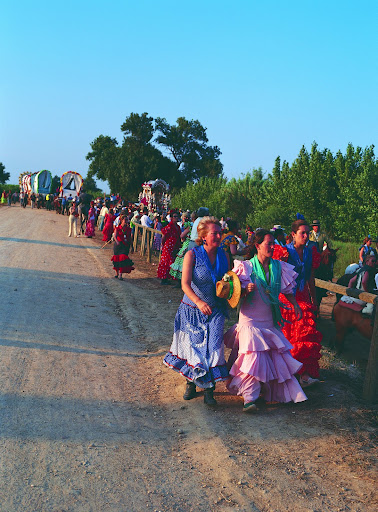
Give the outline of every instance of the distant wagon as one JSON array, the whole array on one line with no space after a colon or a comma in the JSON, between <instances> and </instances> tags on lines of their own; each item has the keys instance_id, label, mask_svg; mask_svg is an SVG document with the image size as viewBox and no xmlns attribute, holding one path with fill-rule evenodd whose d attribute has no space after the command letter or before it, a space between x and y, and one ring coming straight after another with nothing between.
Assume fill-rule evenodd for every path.
<instances>
[{"instance_id":1,"label":"distant wagon","mask_svg":"<svg viewBox=\"0 0 378 512\"><path fill-rule=\"evenodd\" d=\"M83 185L83 180L82 176L78 173L73 171L69 171L64 173L61 177L61 181L59 195L62 197L71 195L74 197L80 195L81 189Z\"/></svg>"},{"instance_id":2,"label":"distant wagon","mask_svg":"<svg viewBox=\"0 0 378 512\"><path fill-rule=\"evenodd\" d=\"M146 182L142 185L143 191L139 195L139 202L144 205L151 210L161 211L165 212L168 211L171 199L169 192L170 187L165 181L160 179L150 180Z\"/></svg>"}]
</instances>

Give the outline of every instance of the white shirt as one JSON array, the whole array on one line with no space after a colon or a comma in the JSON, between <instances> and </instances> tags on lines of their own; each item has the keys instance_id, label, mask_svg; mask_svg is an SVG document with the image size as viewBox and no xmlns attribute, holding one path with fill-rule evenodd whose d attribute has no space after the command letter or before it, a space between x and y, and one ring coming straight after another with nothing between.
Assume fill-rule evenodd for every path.
<instances>
[{"instance_id":1,"label":"white shirt","mask_svg":"<svg viewBox=\"0 0 378 512\"><path fill-rule=\"evenodd\" d=\"M196 241L196 240L198 237L197 228L199 223L202 218L203 217L199 217L194 221L191 232L191 238L190 236L191 241Z\"/></svg>"},{"instance_id":2,"label":"white shirt","mask_svg":"<svg viewBox=\"0 0 378 512\"><path fill-rule=\"evenodd\" d=\"M147 216L149 215L144 214L141 218L140 220L140 224L143 226L148 227L152 227L153 223L151 219Z\"/></svg>"}]
</instances>

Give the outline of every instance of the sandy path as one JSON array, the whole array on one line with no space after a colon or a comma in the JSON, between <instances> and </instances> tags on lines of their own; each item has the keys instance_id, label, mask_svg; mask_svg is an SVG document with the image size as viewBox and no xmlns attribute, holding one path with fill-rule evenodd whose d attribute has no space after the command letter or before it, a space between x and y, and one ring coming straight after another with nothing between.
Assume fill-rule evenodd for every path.
<instances>
[{"instance_id":1,"label":"sandy path","mask_svg":"<svg viewBox=\"0 0 378 512\"><path fill-rule=\"evenodd\" d=\"M0 211L0 278L2 323L0 369L0 510L5 512L22 511L226 511L230 510L261 511L375 511L372 430L370 412L357 401L353 393L359 384L351 385L341 374L324 371L328 381L309 394L310 400L302 405L263 406L256 416L242 416L240 400L228 396L223 385L217 388L218 410L206 409L200 397L188 403L182 401L183 379L162 365L162 356L169 347L174 317L181 291L160 287L152 277L154 271L135 256L137 270L122 283L111 278L110 250L101 250L97 240L67 238L68 219L47 211L4 207Z\"/></svg>"}]
</instances>

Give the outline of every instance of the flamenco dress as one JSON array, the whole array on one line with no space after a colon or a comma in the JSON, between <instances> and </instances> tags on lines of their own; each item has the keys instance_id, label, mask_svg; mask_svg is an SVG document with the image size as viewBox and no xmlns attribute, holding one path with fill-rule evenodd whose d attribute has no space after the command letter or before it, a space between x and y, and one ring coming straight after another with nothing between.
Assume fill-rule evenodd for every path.
<instances>
[{"instance_id":1,"label":"flamenco dress","mask_svg":"<svg viewBox=\"0 0 378 512\"><path fill-rule=\"evenodd\" d=\"M188 249L190 242L190 231L189 231L185 240L174 262L171 264L169 273L174 279L181 280L182 276L183 259ZM191 227L191 222L185 222L183 226L183 230Z\"/></svg>"},{"instance_id":2,"label":"flamenco dress","mask_svg":"<svg viewBox=\"0 0 378 512\"><path fill-rule=\"evenodd\" d=\"M90 207L88 214L88 219L86 225L85 236L89 237L90 238L94 236L95 236L95 212L94 208Z\"/></svg>"},{"instance_id":3,"label":"flamenco dress","mask_svg":"<svg viewBox=\"0 0 378 512\"><path fill-rule=\"evenodd\" d=\"M226 301L217 297L215 283L220 280L228 269L228 263L224 251L218 248L216 264L212 267L205 249L201 246L193 249L195 259L193 269L191 287L197 296L211 306L212 310L211 315L204 315L185 293L175 317L173 340L169 351L164 358L164 364L182 375L197 386L203 388L212 388L217 381L227 380L228 372L224 356L223 336L224 322L226 314Z\"/></svg>"},{"instance_id":4,"label":"flamenco dress","mask_svg":"<svg viewBox=\"0 0 378 512\"><path fill-rule=\"evenodd\" d=\"M245 403L255 402L261 393L265 401L285 402L301 402L307 399L295 375L303 365L294 359L290 353L292 346L283 334L277 321L268 295L264 286L256 285L256 289L244 299L241 306L238 323L232 327L225 333L224 342L227 347L232 349L228 362L230 377L227 387L231 394L242 395ZM295 279L297 275L292 266L283 262L276 262L277 300L279 290L285 293L291 293L296 283ZM252 260L248 261L235 261L233 270L238 276L244 288L249 283L257 281ZM278 299L275 306L278 310L279 315Z\"/></svg>"},{"instance_id":5,"label":"flamenco dress","mask_svg":"<svg viewBox=\"0 0 378 512\"><path fill-rule=\"evenodd\" d=\"M115 239L117 243L114 244L113 251L114 254L111 260L113 263L113 269L121 274L126 273L131 273L132 269L134 271L133 262L128 256L130 248L131 233L131 229L128 225L123 227L119 226L115 230Z\"/></svg>"},{"instance_id":6,"label":"flamenco dress","mask_svg":"<svg viewBox=\"0 0 378 512\"><path fill-rule=\"evenodd\" d=\"M113 224L115 217L114 215L110 214L106 214L105 217L104 221L103 236L102 241L106 242L110 240L112 236L113 232L114 229Z\"/></svg>"},{"instance_id":7,"label":"flamenco dress","mask_svg":"<svg viewBox=\"0 0 378 512\"><path fill-rule=\"evenodd\" d=\"M167 279L169 276L170 265L174 262L173 254L174 248L178 245L180 238L181 231L179 226L175 222L170 222L169 224L162 228L161 232L166 238L162 251L161 255L161 259L158 267L157 274L158 279Z\"/></svg>"},{"instance_id":8,"label":"flamenco dress","mask_svg":"<svg viewBox=\"0 0 378 512\"><path fill-rule=\"evenodd\" d=\"M320 265L320 255L314 246L312 249L305 247L303 253L303 260L300 259L298 254L292 242L285 247L275 245L274 254L274 258L285 261L293 265L298 275L296 279L296 286L293 291L296 299L302 311L302 317L300 320L296 319L294 311L291 305L283 295L280 295L279 299L287 309L282 309L281 312L285 322L283 329L283 333L293 346L291 353L296 360L300 361L303 365L298 374L308 374L312 377L319 378L319 364L322 335L316 328L315 309L311 301L308 286L308 281L311 276L311 271Z\"/></svg>"}]
</instances>

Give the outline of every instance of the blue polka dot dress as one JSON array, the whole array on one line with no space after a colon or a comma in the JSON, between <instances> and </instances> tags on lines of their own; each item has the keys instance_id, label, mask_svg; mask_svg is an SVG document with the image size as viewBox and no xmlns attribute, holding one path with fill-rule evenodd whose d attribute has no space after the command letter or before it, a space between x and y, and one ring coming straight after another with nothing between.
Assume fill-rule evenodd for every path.
<instances>
[{"instance_id":1,"label":"blue polka dot dress","mask_svg":"<svg viewBox=\"0 0 378 512\"><path fill-rule=\"evenodd\" d=\"M214 386L215 382L228 379L228 372L224 357L223 334L224 322L226 314L226 301L216 297L215 286L208 268L208 263L204 260L207 256L196 248L192 250L195 256L191 287L196 295L211 306L213 312L210 316L204 315L185 294L175 316L173 341L170 350L164 358L164 364L178 372L201 388L209 388Z\"/></svg>"}]
</instances>

